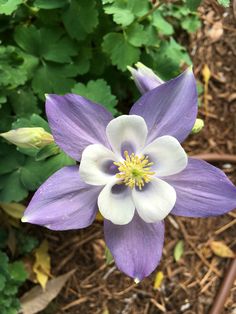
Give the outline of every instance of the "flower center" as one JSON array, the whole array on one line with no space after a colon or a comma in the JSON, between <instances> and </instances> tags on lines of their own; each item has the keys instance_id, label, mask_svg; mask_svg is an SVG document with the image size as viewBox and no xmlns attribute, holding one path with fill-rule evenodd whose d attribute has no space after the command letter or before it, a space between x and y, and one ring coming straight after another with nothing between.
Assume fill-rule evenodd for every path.
<instances>
[{"instance_id":1,"label":"flower center","mask_svg":"<svg viewBox=\"0 0 236 314\"><path fill-rule=\"evenodd\" d=\"M114 162L114 164L118 167L119 173L115 174L117 178L121 179L124 184L132 189L136 186L141 190L143 186L147 183L151 181L151 177L156 173L151 171L150 171L153 164L153 162L149 162L148 157L149 156L144 156L140 157L136 156L133 152L130 156L127 151L124 152L125 160L122 162Z\"/></svg>"}]
</instances>

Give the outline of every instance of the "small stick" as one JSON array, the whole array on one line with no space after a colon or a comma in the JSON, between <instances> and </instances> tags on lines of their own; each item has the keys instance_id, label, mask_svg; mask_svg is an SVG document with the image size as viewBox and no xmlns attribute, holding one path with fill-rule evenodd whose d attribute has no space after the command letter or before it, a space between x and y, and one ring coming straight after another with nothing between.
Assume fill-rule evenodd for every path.
<instances>
[{"instance_id":1,"label":"small stick","mask_svg":"<svg viewBox=\"0 0 236 314\"><path fill-rule=\"evenodd\" d=\"M236 163L236 155L225 154L209 153L204 153L206 154L202 154L191 156L192 157L197 159L201 159L210 162L223 162Z\"/></svg>"},{"instance_id":2,"label":"small stick","mask_svg":"<svg viewBox=\"0 0 236 314\"><path fill-rule=\"evenodd\" d=\"M228 271L223 281L217 294L214 302L209 314L217 314L222 313L223 308L226 300L229 294L230 290L233 285L234 281L236 278L236 259L234 259L231 263Z\"/></svg>"}]
</instances>

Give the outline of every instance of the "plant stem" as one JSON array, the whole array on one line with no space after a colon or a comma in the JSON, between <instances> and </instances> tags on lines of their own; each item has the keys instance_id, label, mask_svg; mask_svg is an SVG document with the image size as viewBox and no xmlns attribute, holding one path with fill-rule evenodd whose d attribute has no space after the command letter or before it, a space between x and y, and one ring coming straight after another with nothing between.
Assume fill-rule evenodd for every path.
<instances>
[{"instance_id":1,"label":"plant stem","mask_svg":"<svg viewBox=\"0 0 236 314\"><path fill-rule=\"evenodd\" d=\"M148 12L136 20L139 22L143 21L144 20L150 15L156 11L163 3L164 5L164 1L159 1L161 2L156 3Z\"/></svg>"}]
</instances>

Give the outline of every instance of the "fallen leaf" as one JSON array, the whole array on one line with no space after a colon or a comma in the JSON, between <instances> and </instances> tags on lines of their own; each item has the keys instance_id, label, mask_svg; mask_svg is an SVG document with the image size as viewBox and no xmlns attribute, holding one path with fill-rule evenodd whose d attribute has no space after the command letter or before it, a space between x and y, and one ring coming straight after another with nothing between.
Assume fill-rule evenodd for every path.
<instances>
[{"instance_id":1,"label":"fallen leaf","mask_svg":"<svg viewBox=\"0 0 236 314\"><path fill-rule=\"evenodd\" d=\"M8 214L10 216L17 219L21 219L26 208L24 205L17 203L0 203L0 205L4 212Z\"/></svg>"},{"instance_id":2,"label":"fallen leaf","mask_svg":"<svg viewBox=\"0 0 236 314\"><path fill-rule=\"evenodd\" d=\"M47 240L44 240L41 244L35 251L35 258L36 258L35 262L33 266L33 270L36 275L37 282L40 284L43 289L45 289L48 279L48 278L50 275L50 257L48 253L48 244Z\"/></svg>"},{"instance_id":3,"label":"fallen leaf","mask_svg":"<svg viewBox=\"0 0 236 314\"><path fill-rule=\"evenodd\" d=\"M158 271L155 277L154 284L153 288L156 290L158 290L161 286L162 282L164 278L164 275L162 271Z\"/></svg>"},{"instance_id":4,"label":"fallen leaf","mask_svg":"<svg viewBox=\"0 0 236 314\"><path fill-rule=\"evenodd\" d=\"M207 64L205 64L203 68L202 73L204 81L204 107L207 114L208 111L208 86L211 75L211 72Z\"/></svg>"},{"instance_id":5,"label":"fallen leaf","mask_svg":"<svg viewBox=\"0 0 236 314\"><path fill-rule=\"evenodd\" d=\"M181 258L184 252L184 244L183 240L180 240L180 242L179 240L175 246L174 251L174 258L177 263Z\"/></svg>"},{"instance_id":6,"label":"fallen leaf","mask_svg":"<svg viewBox=\"0 0 236 314\"><path fill-rule=\"evenodd\" d=\"M67 280L71 277L75 270L71 271L58 277L52 279L48 281L47 285L45 290L44 291L40 285L38 285L34 287L24 295L23 296L20 300L21 305L21 309L20 313L27 314L32 314L37 313L45 309L48 305L59 293L65 284Z\"/></svg>"},{"instance_id":7,"label":"fallen leaf","mask_svg":"<svg viewBox=\"0 0 236 314\"><path fill-rule=\"evenodd\" d=\"M235 258L235 253L225 244L221 241L211 241L209 245L214 254L220 257L227 258Z\"/></svg>"},{"instance_id":8,"label":"fallen leaf","mask_svg":"<svg viewBox=\"0 0 236 314\"><path fill-rule=\"evenodd\" d=\"M208 32L208 34L207 34L209 38L210 38L212 42L216 42L217 41L222 37L223 33L223 26L221 21L218 21L214 23L212 27Z\"/></svg>"},{"instance_id":9,"label":"fallen leaf","mask_svg":"<svg viewBox=\"0 0 236 314\"><path fill-rule=\"evenodd\" d=\"M103 217L100 212L98 212L95 219L97 220L95 221L103 222Z\"/></svg>"}]
</instances>

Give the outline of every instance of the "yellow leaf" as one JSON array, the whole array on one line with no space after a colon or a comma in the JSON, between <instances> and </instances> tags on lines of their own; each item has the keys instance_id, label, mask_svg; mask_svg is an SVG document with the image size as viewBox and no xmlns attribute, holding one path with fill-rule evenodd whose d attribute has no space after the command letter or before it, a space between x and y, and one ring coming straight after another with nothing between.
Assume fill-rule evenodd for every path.
<instances>
[{"instance_id":1,"label":"yellow leaf","mask_svg":"<svg viewBox=\"0 0 236 314\"><path fill-rule=\"evenodd\" d=\"M0 203L1 208L10 216L17 219L21 219L26 208L24 205L17 203Z\"/></svg>"},{"instance_id":2,"label":"yellow leaf","mask_svg":"<svg viewBox=\"0 0 236 314\"><path fill-rule=\"evenodd\" d=\"M37 282L41 285L43 289L45 289L48 279L50 275L50 257L48 253L48 244L47 240L44 240L38 248L36 249L35 254L35 258L36 258L35 262L33 266L33 270L36 275Z\"/></svg>"},{"instance_id":3,"label":"yellow leaf","mask_svg":"<svg viewBox=\"0 0 236 314\"><path fill-rule=\"evenodd\" d=\"M157 290L160 288L164 277L164 275L162 271L158 271L155 277L154 284L154 289Z\"/></svg>"},{"instance_id":4,"label":"yellow leaf","mask_svg":"<svg viewBox=\"0 0 236 314\"><path fill-rule=\"evenodd\" d=\"M103 222L103 217L100 213L99 211L96 216L96 221Z\"/></svg>"},{"instance_id":5,"label":"yellow leaf","mask_svg":"<svg viewBox=\"0 0 236 314\"><path fill-rule=\"evenodd\" d=\"M210 243L210 247L214 254L220 257L227 258L235 258L235 254L227 245L220 241L211 241Z\"/></svg>"},{"instance_id":6,"label":"yellow leaf","mask_svg":"<svg viewBox=\"0 0 236 314\"><path fill-rule=\"evenodd\" d=\"M211 76L211 72L207 64L205 64L203 68L202 73L204 80L205 84L209 85L208 84L209 80Z\"/></svg>"}]
</instances>

